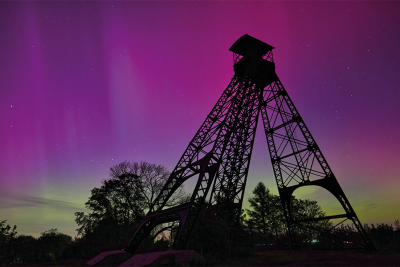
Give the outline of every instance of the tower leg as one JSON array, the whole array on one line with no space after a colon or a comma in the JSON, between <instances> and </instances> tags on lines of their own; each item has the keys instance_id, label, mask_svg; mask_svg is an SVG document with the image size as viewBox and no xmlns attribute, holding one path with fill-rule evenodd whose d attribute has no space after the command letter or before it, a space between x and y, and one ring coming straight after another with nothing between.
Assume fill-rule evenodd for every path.
<instances>
[{"instance_id":1,"label":"tower leg","mask_svg":"<svg viewBox=\"0 0 400 267\"><path fill-rule=\"evenodd\" d=\"M335 218L343 218L351 220L356 227L368 250L375 250L358 219L356 214L334 175L322 153L280 81L279 80L267 86L264 90L264 101L261 110L265 132L274 173L278 188L290 237L291 243L294 248L298 247L295 236L295 229L302 226L303 221L295 218L292 211L291 202L292 194L299 187L314 185L322 187L335 196L346 213L332 216L320 217L314 220L325 220Z\"/></svg>"},{"instance_id":2,"label":"tower leg","mask_svg":"<svg viewBox=\"0 0 400 267\"><path fill-rule=\"evenodd\" d=\"M343 218L353 221L367 248L371 250L375 250L322 153L275 72L272 51L273 47L250 36L244 35L236 41L232 48L235 74L230 83L190 143L142 222L126 250L134 253L142 241L156 225L172 221L179 221L179 229L173 245L177 250L185 248L197 219L211 188L209 207L214 207L217 217L236 224L239 220L259 114L261 111L269 152L292 248L298 248L295 232L307 222ZM312 185L323 187L335 196L344 209L344 214L305 219L297 217L296 213L292 208L292 195L297 188ZM193 176L198 176L196 187L189 202L173 208L163 210L168 200L181 184Z\"/></svg>"},{"instance_id":3,"label":"tower leg","mask_svg":"<svg viewBox=\"0 0 400 267\"><path fill-rule=\"evenodd\" d=\"M141 243L157 225L173 221L179 221L179 228L177 236L172 247L176 249L183 249L185 248L192 229L204 203L204 197L201 193L207 194L212 182L218 167L215 163L209 167L209 163L211 158L211 154L201 160L195 164L200 166L200 173L197 185L193 194L190 202L172 208L149 213L147 215L143 220L141 224L138 228L134 236L128 245L124 250L135 253Z\"/></svg>"}]
</instances>

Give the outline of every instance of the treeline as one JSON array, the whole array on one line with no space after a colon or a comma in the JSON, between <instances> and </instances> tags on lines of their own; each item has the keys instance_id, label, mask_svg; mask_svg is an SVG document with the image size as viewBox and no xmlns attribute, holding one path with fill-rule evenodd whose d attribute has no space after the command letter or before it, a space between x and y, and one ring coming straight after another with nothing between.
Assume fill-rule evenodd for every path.
<instances>
[{"instance_id":1,"label":"treeline","mask_svg":"<svg viewBox=\"0 0 400 267\"><path fill-rule=\"evenodd\" d=\"M246 211L250 218L244 221L245 228L253 240L252 243L255 246L265 246L273 248L290 248L290 242L282 207L280 203L280 197L270 193L263 183L259 183L253 191L253 197L249 198L249 201L251 209ZM358 245L364 246L365 242L354 225L349 225L339 224L336 228L330 220L321 220L317 221L309 221L299 224L295 230L297 244L303 248L318 249L357 249ZM394 225L383 224L364 224L363 227L368 237L378 250L382 250L386 253L400 253L400 225L399 220L395 220ZM307 220L326 216L316 201L303 200L292 197L291 201L292 213L294 220Z\"/></svg>"},{"instance_id":2,"label":"treeline","mask_svg":"<svg viewBox=\"0 0 400 267\"><path fill-rule=\"evenodd\" d=\"M357 230L353 225L341 225L324 233L312 231L307 231L307 229L296 229L296 239L301 248L306 249L330 249L335 250L348 249L361 250L364 243ZM378 251L381 251L387 254L400 253L400 230L399 221L395 220L394 225L384 224L364 224L363 227L367 235ZM290 241L288 233L284 232L278 234L278 236L271 239L266 244L264 241L263 232L256 230L251 231L249 228L247 231L253 238L253 243L254 248L261 247L268 247L272 249L290 249ZM362 246L357 246L356 244L360 244Z\"/></svg>"},{"instance_id":3,"label":"treeline","mask_svg":"<svg viewBox=\"0 0 400 267\"><path fill-rule=\"evenodd\" d=\"M279 196L271 194L269 190L263 183L259 183L252 191L253 195L249 199L250 209L243 210L239 227L230 227L225 223L219 220L214 216L212 211L203 211L196 226L194 233L188 247L197 251L208 259L229 258L233 256L249 256L258 248L281 249L292 249ZM335 228L330 220L306 221L295 229L297 244L303 249L317 249L339 250L346 249L362 250L365 244L356 228L352 225L341 224ZM394 225L383 224L364 224L363 228L370 240L378 250L388 254L400 253L400 225L399 220L395 220ZM296 199L292 196L291 203L294 220L304 220L326 216L316 201Z\"/></svg>"},{"instance_id":4,"label":"treeline","mask_svg":"<svg viewBox=\"0 0 400 267\"><path fill-rule=\"evenodd\" d=\"M74 239L53 229L42 233L39 238L17 234L16 227L12 228L3 220L0 224L0 265L25 264L71 259L89 259L104 251L123 249L129 242L153 202L158 195L170 174L165 167L145 162L133 163L125 161L110 168L110 178L103 181L101 187L92 189L90 199L85 203L88 213L75 212L78 236ZM263 183L258 183L249 199L250 209L241 211L239 224L234 226L217 218L212 207L201 212L187 247L196 251L207 259L209 263L218 262L234 257L246 257L252 255L257 248L264 247L275 249L290 249L291 245L279 196L271 194ZM357 230L352 226L343 225L334 228L330 220L305 221L301 226L295 229L297 242L302 248L321 249L332 249L355 248L355 243L363 243ZM377 249L389 253L400 253L400 225L397 219L394 226L385 224L364 225L365 231ZM157 226L143 242L136 253L141 253L166 250L173 243L177 228L177 222ZM291 203L294 220L305 220L326 216L316 201L303 200L292 197ZM171 207L188 202L190 197L181 186L170 199L166 206ZM168 237L164 234L170 232Z\"/></svg>"},{"instance_id":5,"label":"treeline","mask_svg":"<svg viewBox=\"0 0 400 267\"><path fill-rule=\"evenodd\" d=\"M54 229L42 233L39 238L23 235L19 235L14 231L10 230L11 226L5 225L6 221L2 221L0 231L0 265L29 264L74 259L82 259L87 260L102 252L122 248L110 246L107 242L92 241L88 238L79 238L73 241L71 237ZM246 257L252 254L255 249L262 247L273 249L282 249L289 248L288 244L289 240L288 234L283 232L275 239L268 240L272 243L264 243L263 232L250 228L244 224L243 229L231 228L224 222L220 221L210 213L203 211L200 216L193 235L188 244L188 249L193 249L206 258L209 263L217 263L228 258L237 257ZM395 227L387 224L364 225L367 234L377 249L389 254L400 252L400 228L399 221L395 220ZM165 237L155 242L149 238L142 245L143 252L160 251L167 249L173 240ZM352 226L343 226L338 228L337 233L348 240L358 239L358 231ZM304 233L296 235L298 242L306 248L304 241L308 238ZM352 244L346 243L344 248L351 248ZM312 245L318 246L318 242ZM127 235L128 239L132 237Z\"/></svg>"},{"instance_id":6,"label":"treeline","mask_svg":"<svg viewBox=\"0 0 400 267\"><path fill-rule=\"evenodd\" d=\"M44 262L48 262L60 259L66 259L74 255L71 250L73 243L71 236L58 232L57 229L53 229L43 232L39 238L34 238L33 236L25 235L17 235L16 228L15 225L12 230L5 220L0 223L0 265L20 264L24 264Z\"/></svg>"},{"instance_id":7,"label":"treeline","mask_svg":"<svg viewBox=\"0 0 400 267\"><path fill-rule=\"evenodd\" d=\"M146 162L134 163L125 161L110 168L110 178L102 181L102 185L98 188L91 189L91 195L85 205L89 213L75 212L78 236L73 240L70 236L57 232L56 228L45 232L37 239L31 236L17 235L16 226L12 229L4 220L1 224L0 241L0 265L34 263L67 259L89 259L104 251L123 249L129 242L154 200L158 195L170 174L164 166L152 164ZM154 238L164 227L174 227L173 223L169 225L160 225L153 230L152 237L145 240L142 244L141 251L150 251L156 249L160 250L167 246L167 242L158 242L154 245ZM189 195L185 193L182 185L175 192L169 200L165 207L172 207L188 201Z\"/></svg>"}]
</instances>

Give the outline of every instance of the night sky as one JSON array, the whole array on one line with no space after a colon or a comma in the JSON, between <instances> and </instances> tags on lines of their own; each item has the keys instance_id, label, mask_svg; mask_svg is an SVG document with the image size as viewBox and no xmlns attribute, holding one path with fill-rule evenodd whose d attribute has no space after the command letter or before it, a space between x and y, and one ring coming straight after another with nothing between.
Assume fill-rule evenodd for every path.
<instances>
[{"instance_id":1,"label":"night sky","mask_svg":"<svg viewBox=\"0 0 400 267\"><path fill-rule=\"evenodd\" d=\"M273 46L277 73L319 146L362 223L391 223L400 218L400 176L399 152L400 147L400 1L307 2L227 1L183 1L115 2L109 1L57 2L1 2L0 8L0 220L16 226L20 234L39 236L41 232L54 228L72 236L76 235L75 212L82 211L92 189L101 185L101 181L108 178L110 167L125 160L161 164L172 171L192 138L233 76L233 63L230 47L242 34L248 34ZM263 181L275 194L277 190L264 134L259 127L256 137L243 206L248 207L247 199L258 182ZM295 196L317 200L328 214L343 213L331 195L317 188L296 191ZM190 193L195 184L187 183L184 189Z\"/></svg>"}]
</instances>

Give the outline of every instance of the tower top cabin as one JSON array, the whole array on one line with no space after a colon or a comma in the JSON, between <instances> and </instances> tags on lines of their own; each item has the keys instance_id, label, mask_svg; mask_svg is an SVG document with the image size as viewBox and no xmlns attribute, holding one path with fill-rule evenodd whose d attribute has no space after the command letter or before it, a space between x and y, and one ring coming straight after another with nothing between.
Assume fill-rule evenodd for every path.
<instances>
[{"instance_id":1,"label":"tower top cabin","mask_svg":"<svg viewBox=\"0 0 400 267\"><path fill-rule=\"evenodd\" d=\"M275 65L273 61L272 49L274 49L274 47L246 34L245 34L236 41L229 49L233 54L234 67L235 77L246 78L252 83L262 88L277 80L278 78L275 72Z\"/></svg>"},{"instance_id":2,"label":"tower top cabin","mask_svg":"<svg viewBox=\"0 0 400 267\"><path fill-rule=\"evenodd\" d=\"M248 56L261 57L266 54L273 49L275 48L253 37L246 34L241 37L230 47L229 51L238 54L242 56Z\"/></svg>"}]
</instances>

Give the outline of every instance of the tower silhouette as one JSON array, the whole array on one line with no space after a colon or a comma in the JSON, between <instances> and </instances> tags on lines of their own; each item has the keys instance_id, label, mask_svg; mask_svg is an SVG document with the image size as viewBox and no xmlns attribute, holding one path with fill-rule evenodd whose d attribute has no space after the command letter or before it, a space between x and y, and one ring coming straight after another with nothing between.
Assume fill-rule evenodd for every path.
<instances>
[{"instance_id":1,"label":"tower silhouette","mask_svg":"<svg viewBox=\"0 0 400 267\"><path fill-rule=\"evenodd\" d=\"M191 141L162 189L125 250L134 253L142 241L156 225L173 221L179 221L179 227L172 248L177 249L185 249L198 216L204 205L208 195L209 199L208 206L213 207L216 215L220 219L236 225L239 221L245 188L258 120L261 114L274 173L292 246L297 247L295 228L305 222L341 218L351 220L364 242L366 248L371 251L375 250L359 220L322 153L284 87L276 74L272 51L273 47L246 34L239 38L229 49L233 53L234 75L229 84ZM336 215L304 220L295 219L291 210L291 197L295 189L310 185L320 186L327 190L337 199L344 209L344 213ZM172 208L163 209L167 201L183 182L192 177L197 177L197 183L189 202Z\"/></svg>"}]
</instances>

